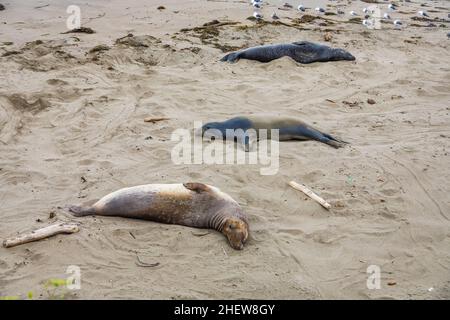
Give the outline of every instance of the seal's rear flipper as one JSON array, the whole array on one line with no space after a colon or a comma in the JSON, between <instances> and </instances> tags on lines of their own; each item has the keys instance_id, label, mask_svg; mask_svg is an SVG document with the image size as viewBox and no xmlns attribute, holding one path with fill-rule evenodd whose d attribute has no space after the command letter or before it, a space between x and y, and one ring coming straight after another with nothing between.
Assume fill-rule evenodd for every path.
<instances>
[{"instance_id":1,"label":"seal's rear flipper","mask_svg":"<svg viewBox=\"0 0 450 320\"><path fill-rule=\"evenodd\" d=\"M337 138L325 133L322 133L323 136L327 139L328 139L328 142L324 141L321 141L327 144L336 148L340 148L345 146L346 145L350 143L343 140Z\"/></svg>"},{"instance_id":2,"label":"seal's rear flipper","mask_svg":"<svg viewBox=\"0 0 450 320\"><path fill-rule=\"evenodd\" d=\"M320 141L337 149L337 148L341 148L345 146L345 143L335 140L326 138L322 140L318 140Z\"/></svg>"},{"instance_id":3,"label":"seal's rear flipper","mask_svg":"<svg viewBox=\"0 0 450 320\"><path fill-rule=\"evenodd\" d=\"M206 185L202 183L184 183L183 186L188 189L198 193L203 192L211 191L210 190L210 188Z\"/></svg>"},{"instance_id":4,"label":"seal's rear flipper","mask_svg":"<svg viewBox=\"0 0 450 320\"><path fill-rule=\"evenodd\" d=\"M69 212L73 215L77 217L81 217L91 215L95 215L95 209L92 207L71 206L70 206L69 208Z\"/></svg>"},{"instance_id":5,"label":"seal's rear flipper","mask_svg":"<svg viewBox=\"0 0 450 320\"><path fill-rule=\"evenodd\" d=\"M304 138L321 142L326 144L335 148L339 148L344 147L347 142L338 139L328 134L322 132L318 130L311 127L302 125L302 126L280 130L280 136L283 134L289 134L292 136L297 136L297 138L303 140Z\"/></svg>"},{"instance_id":6,"label":"seal's rear flipper","mask_svg":"<svg viewBox=\"0 0 450 320\"><path fill-rule=\"evenodd\" d=\"M235 63L236 62L239 60L239 53L237 52L232 52L223 57L220 61L225 62Z\"/></svg>"}]
</instances>

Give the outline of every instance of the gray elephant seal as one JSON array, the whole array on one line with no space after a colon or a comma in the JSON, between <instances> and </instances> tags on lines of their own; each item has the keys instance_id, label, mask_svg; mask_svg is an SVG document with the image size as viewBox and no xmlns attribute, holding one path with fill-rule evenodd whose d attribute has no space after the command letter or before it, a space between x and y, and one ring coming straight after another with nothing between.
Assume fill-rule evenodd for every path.
<instances>
[{"instance_id":1,"label":"gray elephant seal","mask_svg":"<svg viewBox=\"0 0 450 320\"><path fill-rule=\"evenodd\" d=\"M214 229L222 233L227 237L230 244L234 249L242 249L249 235L249 227L246 217L238 203L229 196L215 187L199 183L185 183L183 184L150 184L121 189L107 195L89 207L72 206L68 209L73 215L78 217L91 215L106 216L115 216L155 221L160 223L175 224L192 227Z\"/></svg>"},{"instance_id":2,"label":"gray elephant seal","mask_svg":"<svg viewBox=\"0 0 450 320\"><path fill-rule=\"evenodd\" d=\"M221 122L209 122L202 126L201 133L204 136L212 135L214 136L221 135L222 139L226 140L234 139L244 144L246 150L249 150L250 139L247 130L252 129L256 130L258 140L261 128L267 130L267 139L271 139L271 129L279 129L279 141L296 140L315 140L336 148L342 147L348 143L321 131L309 125L298 119L283 117L259 116L240 116ZM226 130L236 130L231 136Z\"/></svg>"},{"instance_id":3,"label":"gray elephant seal","mask_svg":"<svg viewBox=\"0 0 450 320\"><path fill-rule=\"evenodd\" d=\"M345 50L337 48L333 48L323 45L313 43L306 41L301 41L288 44L282 44L258 46L227 54L221 61L236 62L240 59L246 59L259 61L265 63L286 56L290 57L296 61L303 64L307 64L315 62L322 62L346 60L351 61L355 60L354 56Z\"/></svg>"}]
</instances>

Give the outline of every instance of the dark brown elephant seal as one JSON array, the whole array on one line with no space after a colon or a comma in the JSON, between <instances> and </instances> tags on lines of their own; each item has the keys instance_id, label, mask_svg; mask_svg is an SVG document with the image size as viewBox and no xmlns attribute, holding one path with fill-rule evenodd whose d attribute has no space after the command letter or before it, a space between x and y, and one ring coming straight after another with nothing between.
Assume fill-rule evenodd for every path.
<instances>
[{"instance_id":1,"label":"dark brown elephant seal","mask_svg":"<svg viewBox=\"0 0 450 320\"><path fill-rule=\"evenodd\" d=\"M224 234L228 239L231 246L235 249L242 249L249 235L249 228L246 216L237 202L228 195L222 192L218 188L200 183L186 183L182 184L150 184L121 189L105 196L91 206L85 207L73 206L68 209L73 215L78 217L91 215L112 216L149 220L162 223L182 225L192 227L214 229Z\"/></svg>"},{"instance_id":2,"label":"dark brown elephant seal","mask_svg":"<svg viewBox=\"0 0 450 320\"><path fill-rule=\"evenodd\" d=\"M259 139L260 129L266 130L268 139L271 139L271 129L279 129L279 141L298 140L315 140L335 148L341 148L348 143L320 130L300 120L295 118L266 115L261 115L257 116L253 115L251 116L240 116L221 122L210 122L205 124L197 133L206 136L212 135L220 137L225 140L236 140L245 146L245 150L249 151L250 138L248 135L248 129L256 129L257 139ZM231 133L227 133L227 130L231 130Z\"/></svg>"},{"instance_id":3,"label":"dark brown elephant seal","mask_svg":"<svg viewBox=\"0 0 450 320\"><path fill-rule=\"evenodd\" d=\"M286 56L290 57L296 61L303 64L307 64L315 62L322 62L346 60L350 61L354 61L355 57L345 50L338 48L332 48L327 46L306 41L300 41L287 44L279 44L258 46L230 53L220 60L232 63L242 59L254 60L266 63L279 58Z\"/></svg>"}]
</instances>

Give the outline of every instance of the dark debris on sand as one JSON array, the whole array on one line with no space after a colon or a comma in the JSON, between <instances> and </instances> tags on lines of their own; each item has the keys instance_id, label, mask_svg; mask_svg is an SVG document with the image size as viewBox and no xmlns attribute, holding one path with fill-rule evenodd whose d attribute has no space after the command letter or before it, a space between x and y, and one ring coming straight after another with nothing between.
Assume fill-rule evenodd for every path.
<instances>
[{"instance_id":1,"label":"dark debris on sand","mask_svg":"<svg viewBox=\"0 0 450 320\"><path fill-rule=\"evenodd\" d=\"M5 10L5 6L2 4L0 4L0 11L1 11Z\"/></svg>"},{"instance_id":2,"label":"dark debris on sand","mask_svg":"<svg viewBox=\"0 0 450 320\"><path fill-rule=\"evenodd\" d=\"M75 33L79 33L94 34L95 32L94 30L89 27L83 27L79 28L76 28L62 33L64 34Z\"/></svg>"},{"instance_id":3,"label":"dark debris on sand","mask_svg":"<svg viewBox=\"0 0 450 320\"><path fill-rule=\"evenodd\" d=\"M89 53L93 53L98 52L110 50L110 47L106 45L98 45L93 48L89 50Z\"/></svg>"},{"instance_id":4,"label":"dark debris on sand","mask_svg":"<svg viewBox=\"0 0 450 320\"><path fill-rule=\"evenodd\" d=\"M116 45L120 45L137 48L148 48L152 44L161 42L162 41L152 36L146 35L148 36L135 36L131 33L123 37L116 39L115 43Z\"/></svg>"},{"instance_id":5,"label":"dark debris on sand","mask_svg":"<svg viewBox=\"0 0 450 320\"><path fill-rule=\"evenodd\" d=\"M235 22L231 21L227 22L221 22L218 20L214 20L205 23L199 27L181 29L180 32L194 36L200 39L200 40L203 45L209 45L215 47L213 48L219 49L223 52L235 51L241 49L240 47L233 46L222 44L218 37L220 34L220 27L239 24L239 22Z\"/></svg>"}]
</instances>

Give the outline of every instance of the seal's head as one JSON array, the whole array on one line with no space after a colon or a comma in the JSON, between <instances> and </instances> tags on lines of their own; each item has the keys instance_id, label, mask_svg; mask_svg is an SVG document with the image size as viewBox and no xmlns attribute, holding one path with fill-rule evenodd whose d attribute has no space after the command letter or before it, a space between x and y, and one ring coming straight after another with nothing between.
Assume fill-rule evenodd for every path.
<instances>
[{"instance_id":1,"label":"seal's head","mask_svg":"<svg viewBox=\"0 0 450 320\"><path fill-rule=\"evenodd\" d=\"M219 122L210 122L205 124L204 124L198 132L202 137L209 138L213 136L216 137L224 136L224 132L225 132L224 128L223 123Z\"/></svg>"},{"instance_id":2,"label":"seal's head","mask_svg":"<svg viewBox=\"0 0 450 320\"><path fill-rule=\"evenodd\" d=\"M226 220L224 224L222 232L228 239L230 244L234 249L241 250L243 249L244 245L248 238L249 232L248 223L236 217L231 217Z\"/></svg>"},{"instance_id":3,"label":"seal's head","mask_svg":"<svg viewBox=\"0 0 450 320\"><path fill-rule=\"evenodd\" d=\"M343 49L337 48L333 49L332 50L331 60L333 60L340 61L338 60L354 61L355 59L355 58L352 54L347 51Z\"/></svg>"}]
</instances>

